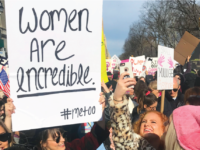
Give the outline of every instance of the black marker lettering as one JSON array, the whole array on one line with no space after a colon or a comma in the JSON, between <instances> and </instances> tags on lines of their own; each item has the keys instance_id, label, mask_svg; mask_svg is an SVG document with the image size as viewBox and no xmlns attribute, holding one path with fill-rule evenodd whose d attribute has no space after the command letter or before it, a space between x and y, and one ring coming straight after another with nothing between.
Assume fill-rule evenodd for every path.
<instances>
[{"instance_id":1,"label":"black marker lettering","mask_svg":"<svg viewBox=\"0 0 200 150\"><path fill-rule=\"evenodd\" d=\"M37 61L40 62L39 55L39 47L38 42L36 38L35 38L31 41L30 54L30 60L32 63L32 54L33 52L37 52ZM33 42L35 42L36 46L36 50L33 50Z\"/></svg>"},{"instance_id":2,"label":"black marker lettering","mask_svg":"<svg viewBox=\"0 0 200 150\"><path fill-rule=\"evenodd\" d=\"M66 65L64 65L63 69L60 71L59 76L59 85L60 85L63 86L61 85L65 86L65 75ZM62 76L62 80L61 78Z\"/></svg>"},{"instance_id":3,"label":"black marker lettering","mask_svg":"<svg viewBox=\"0 0 200 150\"><path fill-rule=\"evenodd\" d=\"M39 78L40 76L40 71L42 70L44 73L44 68L40 67L39 71L38 72L38 85L40 89L41 89L45 88L41 86ZM43 75L44 75L44 74L43 73Z\"/></svg>"},{"instance_id":4,"label":"black marker lettering","mask_svg":"<svg viewBox=\"0 0 200 150\"><path fill-rule=\"evenodd\" d=\"M26 72L28 79L28 85L29 93L31 91L30 86L31 82L30 84L30 74L33 69L35 73L35 84L36 90L38 90L37 85L37 71L34 67L30 69Z\"/></svg>"},{"instance_id":5,"label":"black marker lettering","mask_svg":"<svg viewBox=\"0 0 200 150\"><path fill-rule=\"evenodd\" d=\"M78 28L73 29L71 25L71 24L75 18L77 14L77 11L75 10L73 10L69 16L69 26L72 31L76 31L77 29ZM71 20L71 17L73 13L74 11L74 14L72 18Z\"/></svg>"},{"instance_id":6,"label":"black marker lettering","mask_svg":"<svg viewBox=\"0 0 200 150\"><path fill-rule=\"evenodd\" d=\"M31 32L35 32L37 28L38 24L37 14L36 13L34 7L32 10L34 15L35 21L35 28L33 30L30 28L30 24L29 21L27 27L25 31L22 31L22 21L23 7L19 10L19 29L22 34L24 34L29 30Z\"/></svg>"},{"instance_id":7,"label":"black marker lettering","mask_svg":"<svg viewBox=\"0 0 200 150\"><path fill-rule=\"evenodd\" d=\"M71 58L75 55L72 55L66 58L61 59L58 55L58 53L64 49L66 44L66 42L65 41L61 41L57 47L55 51L55 55L58 60L63 61ZM62 43L63 46L61 48L60 50L59 48Z\"/></svg>"},{"instance_id":8,"label":"black marker lettering","mask_svg":"<svg viewBox=\"0 0 200 150\"><path fill-rule=\"evenodd\" d=\"M48 71L50 71L51 76L52 74L52 69L50 68L46 69L45 67L45 88L47 88L47 79Z\"/></svg>"},{"instance_id":9,"label":"black marker lettering","mask_svg":"<svg viewBox=\"0 0 200 150\"><path fill-rule=\"evenodd\" d=\"M85 71L84 74L84 83L87 84L93 79L90 79L87 83L86 78L88 77L89 71L89 66L88 66Z\"/></svg>"},{"instance_id":10,"label":"black marker lettering","mask_svg":"<svg viewBox=\"0 0 200 150\"><path fill-rule=\"evenodd\" d=\"M81 64L79 65L78 76L78 80L77 84L79 84L79 83L83 86L84 86L81 81L82 76L83 72L83 68Z\"/></svg>"},{"instance_id":11,"label":"black marker lettering","mask_svg":"<svg viewBox=\"0 0 200 150\"><path fill-rule=\"evenodd\" d=\"M54 68L52 75L52 83L54 86L58 84L58 80L55 84L54 80L55 76L56 77L58 70L58 68Z\"/></svg>"},{"instance_id":12,"label":"black marker lettering","mask_svg":"<svg viewBox=\"0 0 200 150\"><path fill-rule=\"evenodd\" d=\"M89 31L88 27L89 13L88 9L84 9L78 12L80 13L78 13L79 19L79 31L81 31L82 22L81 24L82 19L82 15L83 11L86 11L87 12L87 16L86 29L88 32L92 32L93 31Z\"/></svg>"},{"instance_id":13,"label":"black marker lettering","mask_svg":"<svg viewBox=\"0 0 200 150\"><path fill-rule=\"evenodd\" d=\"M44 54L43 50L44 52L44 47L45 47L47 43L51 41L54 47L55 45L55 41L52 39L48 39L50 40L47 40L44 44L42 40L41 42L41 46L42 56L42 63L43 61L43 52Z\"/></svg>"},{"instance_id":14,"label":"black marker lettering","mask_svg":"<svg viewBox=\"0 0 200 150\"><path fill-rule=\"evenodd\" d=\"M65 14L65 21L64 32L66 32L67 24L68 15L65 9L62 8L59 12L56 10L50 12L50 14L52 22L51 24L52 28L50 29L54 30L54 13L56 12L58 17L58 21L60 21L60 15L62 10Z\"/></svg>"},{"instance_id":15,"label":"black marker lettering","mask_svg":"<svg viewBox=\"0 0 200 150\"><path fill-rule=\"evenodd\" d=\"M17 75L17 80L19 88L17 91L18 93L20 89L21 91L25 92L28 92L22 88L23 83L24 79L24 71L22 67L21 66L18 70ZM18 79L19 73L20 69L22 74L21 75L21 81L19 84L19 77Z\"/></svg>"},{"instance_id":16,"label":"black marker lettering","mask_svg":"<svg viewBox=\"0 0 200 150\"><path fill-rule=\"evenodd\" d=\"M40 17L40 27L43 31L47 31L49 28L51 24L50 25L50 21L51 19L47 10L43 11ZM43 16L43 15L46 13L48 17L48 26L45 28L44 29L42 24Z\"/></svg>"}]
</instances>

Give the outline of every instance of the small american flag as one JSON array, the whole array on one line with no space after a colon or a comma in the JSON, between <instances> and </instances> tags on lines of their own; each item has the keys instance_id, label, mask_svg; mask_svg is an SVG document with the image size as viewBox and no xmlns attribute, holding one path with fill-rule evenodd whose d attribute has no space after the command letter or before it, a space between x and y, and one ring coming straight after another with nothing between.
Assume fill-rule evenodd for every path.
<instances>
[{"instance_id":1,"label":"small american flag","mask_svg":"<svg viewBox=\"0 0 200 150\"><path fill-rule=\"evenodd\" d=\"M10 97L10 83L6 72L3 68L0 74L0 88L4 93L7 97Z\"/></svg>"}]
</instances>

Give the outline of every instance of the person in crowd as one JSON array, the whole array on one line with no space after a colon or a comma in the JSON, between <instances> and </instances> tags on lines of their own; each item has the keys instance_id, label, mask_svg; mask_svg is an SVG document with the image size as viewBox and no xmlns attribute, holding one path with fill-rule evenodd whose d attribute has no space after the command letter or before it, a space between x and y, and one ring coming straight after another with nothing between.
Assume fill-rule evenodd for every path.
<instances>
[{"instance_id":1,"label":"person in crowd","mask_svg":"<svg viewBox=\"0 0 200 150\"><path fill-rule=\"evenodd\" d=\"M161 138L163 134L165 131L165 125L164 125L168 120L168 118L163 114L157 111L153 110L154 111L147 111L141 115L140 116L139 120L135 123L133 127L135 132L136 133L142 136L143 138L144 136L144 135L149 133L153 133L157 135Z\"/></svg>"},{"instance_id":2,"label":"person in crowd","mask_svg":"<svg viewBox=\"0 0 200 150\"><path fill-rule=\"evenodd\" d=\"M194 86L196 86L200 87L200 69L197 73L197 76L195 81Z\"/></svg>"},{"instance_id":3,"label":"person in crowd","mask_svg":"<svg viewBox=\"0 0 200 150\"><path fill-rule=\"evenodd\" d=\"M116 87L118 78L118 74L114 74L113 77L113 79L109 79L109 83L108 81L106 84L109 89L112 85L112 92L114 92Z\"/></svg>"},{"instance_id":4,"label":"person in crowd","mask_svg":"<svg viewBox=\"0 0 200 150\"><path fill-rule=\"evenodd\" d=\"M200 87L192 87L194 88L189 88L185 93L184 99L184 103L187 105L193 105L197 106L200 105Z\"/></svg>"},{"instance_id":5,"label":"person in crowd","mask_svg":"<svg viewBox=\"0 0 200 150\"><path fill-rule=\"evenodd\" d=\"M190 150L188 149L195 150L199 150L200 148L200 128L199 130L200 122L200 116L199 118L200 112L200 106L193 106L187 105L182 107L181 107L174 110L173 115L169 120L170 123L166 133L163 137L165 144L165 150Z\"/></svg>"},{"instance_id":6,"label":"person in crowd","mask_svg":"<svg viewBox=\"0 0 200 150\"><path fill-rule=\"evenodd\" d=\"M178 65L174 70L175 75L176 74L180 74L184 75L191 72L191 65L190 61L191 55L187 57L186 62L186 69L185 73L183 70L183 66L182 65Z\"/></svg>"},{"instance_id":7,"label":"person in crowd","mask_svg":"<svg viewBox=\"0 0 200 150\"><path fill-rule=\"evenodd\" d=\"M134 92L137 99L136 98L136 102L138 102L139 104L138 98L141 93L141 91L145 93L149 92L148 91L148 88L144 81L140 80L139 80L134 87Z\"/></svg>"},{"instance_id":8,"label":"person in crowd","mask_svg":"<svg viewBox=\"0 0 200 150\"><path fill-rule=\"evenodd\" d=\"M183 93L184 94L187 88L185 84L184 77L182 74L178 73L173 75L175 76L174 77L178 79L180 83L180 89L179 89L181 93Z\"/></svg>"},{"instance_id":9,"label":"person in crowd","mask_svg":"<svg viewBox=\"0 0 200 150\"><path fill-rule=\"evenodd\" d=\"M169 102L171 106L172 110L172 111L177 108L184 105L184 95L179 91L180 87L180 83L178 79L174 77L173 80L173 89L171 90L166 90L166 98Z\"/></svg>"},{"instance_id":10,"label":"person in crowd","mask_svg":"<svg viewBox=\"0 0 200 150\"><path fill-rule=\"evenodd\" d=\"M191 95L186 101L186 105L189 105L200 106L200 95Z\"/></svg>"},{"instance_id":11,"label":"person in crowd","mask_svg":"<svg viewBox=\"0 0 200 150\"><path fill-rule=\"evenodd\" d=\"M103 118L103 121L96 123L95 124L92 128L91 132L87 133L85 136L80 139L73 140L72 142L66 142L62 134L62 130L59 128L42 129L37 132L36 136L38 149L41 150L72 150L70 149L79 150L86 149L95 150L101 145L104 140L108 137L109 133L107 129L105 129L105 121ZM102 106L103 111L105 107L105 99L103 95L102 94L99 101Z\"/></svg>"},{"instance_id":12,"label":"person in crowd","mask_svg":"<svg viewBox=\"0 0 200 150\"><path fill-rule=\"evenodd\" d=\"M161 104L161 91L159 90L157 90L157 82L156 80L151 82L150 82L149 86L148 86L151 91L158 99L158 104L156 108L156 110L160 112ZM165 114L168 118L172 113L172 109L170 104L168 100L167 101L165 97L164 104L164 110L163 114Z\"/></svg>"},{"instance_id":13,"label":"person in crowd","mask_svg":"<svg viewBox=\"0 0 200 150\"><path fill-rule=\"evenodd\" d=\"M189 89L190 88L194 87L195 82L197 77L197 75L193 73L188 73L184 75L185 77L185 83L184 81L185 86L185 90Z\"/></svg>"},{"instance_id":14,"label":"person in crowd","mask_svg":"<svg viewBox=\"0 0 200 150\"><path fill-rule=\"evenodd\" d=\"M113 134L112 135L113 142L115 143L115 149L128 149L137 150L135 149L144 150L148 149L151 150L155 150L155 148L149 144L146 140L139 135L134 132L132 128L132 125L130 117L130 113L128 110L128 101L125 95L126 91L133 91L133 89L129 88L130 86L135 85L135 84L134 80L130 78L124 79L123 80L124 76L129 75L129 73L125 72L120 76L113 98L111 96L109 100L110 106L110 118L112 130Z\"/></svg>"},{"instance_id":15,"label":"person in crowd","mask_svg":"<svg viewBox=\"0 0 200 150\"><path fill-rule=\"evenodd\" d=\"M132 118L131 116L132 123L134 123L138 120L140 115L147 111L156 110L157 105L158 101L157 97L152 93L151 94L149 90L146 94L143 92L141 92L141 96L137 98L139 99L139 105L134 108L132 114Z\"/></svg>"},{"instance_id":16,"label":"person in crowd","mask_svg":"<svg viewBox=\"0 0 200 150\"><path fill-rule=\"evenodd\" d=\"M148 75L148 71L144 72L146 73L146 83L148 86L150 82L156 80L157 78L157 73L156 71L154 75Z\"/></svg>"},{"instance_id":17,"label":"person in crowd","mask_svg":"<svg viewBox=\"0 0 200 150\"><path fill-rule=\"evenodd\" d=\"M111 72L107 72L107 75L110 82L112 79L112 73Z\"/></svg>"},{"instance_id":18,"label":"person in crowd","mask_svg":"<svg viewBox=\"0 0 200 150\"><path fill-rule=\"evenodd\" d=\"M0 120L0 150L3 150L12 146L13 143L11 133L10 131L3 122L4 121Z\"/></svg>"},{"instance_id":19,"label":"person in crowd","mask_svg":"<svg viewBox=\"0 0 200 150\"><path fill-rule=\"evenodd\" d=\"M194 88L190 88L186 90L184 97L184 103L187 104L187 99L191 96L200 96L200 87L192 87Z\"/></svg>"},{"instance_id":20,"label":"person in crowd","mask_svg":"<svg viewBox=\"0 0 200 150\"><path fill-rule=\"evenodd\" d=\"M138 79L141 80L145 82L146 82L144 77L143 76Z\"/></svg>"}]
</instances>

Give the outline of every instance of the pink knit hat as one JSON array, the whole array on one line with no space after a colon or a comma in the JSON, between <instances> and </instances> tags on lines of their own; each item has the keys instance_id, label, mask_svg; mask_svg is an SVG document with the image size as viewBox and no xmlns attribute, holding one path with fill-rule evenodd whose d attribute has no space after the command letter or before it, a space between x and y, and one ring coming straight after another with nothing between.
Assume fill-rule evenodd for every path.
<instances>
[{"instance_id":1,"label":"pink knit hat","mask_svg":"<svg viewBox=\"0 0 200 150\"><path fill-rule=\"evenodd\" d=\"M176 130L177 138L179 142L180 146L186 150L200 150L200 106L196 106L189 105L181 107L180 107L173 111L173 119L175 130Z\"/></svg>"}]
</instances>

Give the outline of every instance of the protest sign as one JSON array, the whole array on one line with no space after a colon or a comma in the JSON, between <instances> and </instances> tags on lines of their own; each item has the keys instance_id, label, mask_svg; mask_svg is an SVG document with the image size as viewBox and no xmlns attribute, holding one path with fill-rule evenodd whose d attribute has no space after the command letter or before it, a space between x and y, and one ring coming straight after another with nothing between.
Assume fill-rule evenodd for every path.
<instances>
[{"instance_id":1,"label":"protest sign","mask_svg":"<svg viewBox=\"0 0 200 150\"><path fill-rule=\"evenodd\" d=\"M145 60L145 56L144 55L142 56L134 57L130 57L129 60L131 62L132 66L132 70L134 75L136 76L140 76L142 73L143 67Z\"/></svg>"},{"instance_id":2,"label":"protest sign","mask_svg":"<svg viewBox=\"0 0 200 150\"><path fill-rule=\"evenodd\" d=\"M40 128L87 122L97 121L101 119L102 109L98 101L101 88L101 46L102 24L102 0L97 0L93 1L87 0L42 0L38 1L32 0L15 0L14 5L12 0L6 0L6 13L7 35L9 58L9 63L11 96L16 107L16 112L12 117L12 121L13 131L17 131Z\"/></svg>"},{"instance_id":3,"label":"protest sign","mask_svg":"<svg viewBox=\"0 0 200 150\"><path fill-rule=\"evenodd\" d=\"M174 49L158 45L158 58L157 75L157 89L160 90L164 90L173 89L173 77L174 57Z\"/></svg>"},{"instance_id":4,"label":"protest sign","mask_svg":"<svg viewBox=\"0 0 200 150\"><path fill-rule=\"evenodd\" d=\"M116 60L110 59L106 59L107 71L107 72L111 72L113 75L113 69L114 71L115 67L117 64Z\"/></svg>"},{"instance_id":5,"label":"protest sign","mask_svg":"<svg viewBox=\"0 0 200 150\"><path fill-rule=\"evenodd\" d=\"M121 63L121 60L115 55L110 59L116 60L116 63L119 64Z\"/></svg>"},{"instance_id":6,"label":"protest sign","mask_svg":"<svg viewBox=\"0 0 200 150\"><path fill-rule=\"evenodd\" d=\"M174 54L174 59L182 65L184 65L187 58L187 56L191 55L196 48L199 44L200 40L192 35L186 31L178 44L175 49Z\"/></svg>"},{"instance_id":7,"label":"protest sign","mask_svg":"<svg viewBox=\"0 0 200 150\"><path fill-rule=\"evenodd\" d=\"M125 59L127 60L121 60L121 63L124 63L129 62L129 59Z\"/></svg>"},{"instance_id":8,"label":"protest sign","mask_svg":"<svg viewBox=\"0 0 200 150\"><path fill-rule=\"evenodd\" d=\"M147 58L144 65L146 67L142 68L147 70L144 71L148 71L148 75L154 75L157 70L158 58L156 57L147 57Z\"/></svg>"}]
</instances>

